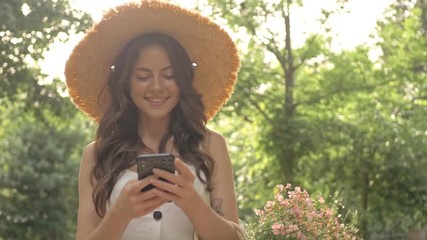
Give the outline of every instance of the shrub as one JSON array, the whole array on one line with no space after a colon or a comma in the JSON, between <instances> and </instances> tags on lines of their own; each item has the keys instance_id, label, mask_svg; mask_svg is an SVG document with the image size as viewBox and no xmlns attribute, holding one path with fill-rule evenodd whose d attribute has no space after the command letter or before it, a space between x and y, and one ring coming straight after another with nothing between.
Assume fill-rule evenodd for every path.
<instances>
[{"instance_id":1,"label":"shrub","mask_svg":"<svg viewBox=\"0 0 427 240\"><path fill-rule=\"evenodd\" d=\"M271 240L278 239L283 240L326 239L335 240L359 239L356 234L358 230L350 223L344 224L345 219L338 213L339 207L337 200L332 207L329 207L322 196L313 199L306 190L301 190L301 187L296 187L292 190L292 186L288 183L286 187L282 185L276 185L277 192L273 200L266 203L263 209L255 209L256 221L248 226L248 233L249 239L264 240Z\"/></svg>"}]
</instances>

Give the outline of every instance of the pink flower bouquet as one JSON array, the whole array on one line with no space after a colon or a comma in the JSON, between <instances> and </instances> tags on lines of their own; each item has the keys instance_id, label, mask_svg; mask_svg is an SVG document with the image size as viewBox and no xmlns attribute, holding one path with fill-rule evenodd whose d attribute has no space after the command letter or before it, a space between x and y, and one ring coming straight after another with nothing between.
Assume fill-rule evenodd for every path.
<instances>
[{"instance_id":1,"label":"pink flower bouquet","mask_svg":"<svg viewBox=\"0 0 427 240\"><path fill-rule=\"evenodd\" d=\"M316 199L311 198L308 192L296 186L292 192L290 183L286 186L280 185L276 186L277 192L273 201L268 201L263 209L255 209L257 221L249 226L248 238L259 240L267 239L270 240L278 239L301 240L324 239L337 240L349 240L358 239L357 234L357 229L350 224L345 224L340 222L340 218L335 208L328 207L324 199L320 196Z\"/></svg>"}]
</instances>

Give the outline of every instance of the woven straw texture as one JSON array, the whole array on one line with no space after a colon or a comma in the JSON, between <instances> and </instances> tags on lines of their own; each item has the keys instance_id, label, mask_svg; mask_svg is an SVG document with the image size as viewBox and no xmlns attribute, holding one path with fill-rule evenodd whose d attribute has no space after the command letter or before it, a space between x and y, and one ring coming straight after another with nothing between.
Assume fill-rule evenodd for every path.
<instances>
[{"instance_id":1,"label":"woven straw texture","mask_svg":"<svg viewBox=\"0 0 427 240\"><path fill-rule=\"evenodd\" d=\"M167 3L159 1L142 1L138 3L129 3L110 10L106 13L101 21L93 26L75 48L67 61L65 71L66 81L70 97L75 105L98 122L110 103L110 98L107 91L102 91L105 86L115 58L126 44L138 35L151 32L160 32L168 35L179 41L187 51L192 61L197 64L193 85L202 94L205 107L205 115L209 120L219 111L230 96L236 81L240 63L236 46L226 31L209 19L195 12Z\"/></svg>"}]
</instances>

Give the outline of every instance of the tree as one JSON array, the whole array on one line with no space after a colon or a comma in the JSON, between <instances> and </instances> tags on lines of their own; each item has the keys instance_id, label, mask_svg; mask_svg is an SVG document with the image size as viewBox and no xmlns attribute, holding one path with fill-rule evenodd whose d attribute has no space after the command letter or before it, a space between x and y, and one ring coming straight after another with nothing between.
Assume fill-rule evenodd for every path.
<instances>
[{"instance_id":1,"label":"tree","mask_svg":"<svg viewBox=\"0 0 427 240\"><path fill-rule=\"evenodd\" d=\"M75 126L70 126L60 129L55 125L48 126L28 114L23 117L20 112L21 118L17 121L12 121L2 126L4 130L0 136L2 140L0 144L0 149L3 153L0 162L0 187L1 191L0 198L0 239L74 239L77 199L77 181L79 152L75 149L81 149L86 135Z\"/></svg>"},{"instance_id":2,"label":"tree","mask_svg":"<svg viewBox=\"0 0 427 240\"><path fill-rule=\"evenodd\" d=\"M59 93L64 89L64 84L56 79L52 85L46 84L46 76L40 73L37 66L37 62L43 59L43 53L48 50L50 45L56 40L64 41L68 39L69 34L74 34L87 28L91 23L91 19L86 15L82 13L71 9L67 0L56 1L48 0L37 1L39 0L4 0L0 2L0 38L1 36L0 55L0 82L1 86L0 91L0 100L5 101L20 102L20 106L27 110L34 107L36 108L43 104L57 110L62 106L62 98ZM65 114L69 111L64 111L60 114Z\"/></svg>"},{"instance_id":3,"label":"tree","mask_svg":"<svg viewBox=\"0 0 427 240\"><path fill-rule=\"evenodd\" d=\"M314 136L307 134L312 132L312 127L307 122L307 118L300 114L300 109L307 102L316 101L318 96L309 95L313 100L307 99L302 88L304 79L299 76L308 62L328 52L325 48L325 37L321 34L322 30L316 33L307 34L306 42L300 47L294 47L292 15L292 9L303 6L302 1L254 1L250 0L242 1L208 1L213 8L213 16L219 16L227 21L232 30L246 37L238 43L246 49L241 52L242 67L233 97L222 113L229 116L243 116L245 122L239 124L239 129L246 125L248 129L239 132L243 139L252 139L254 145L250 146L258 152L254 154L247 152L245 157L240 154L234 158L240 161L237 165L254 166L242 168L246 172L236 172L245 179L236 182L246 186L238 189L242 189L244 195L255 197L253 202L243 203L243 209L254 207L253 203L268 199L275 181L288 182L295 182L295 173L298 159L308 153L318 139ZM344 11L345 1L339 1L337 9L331 10L318 9L322 17L318 22L325 33L330 28L325 25L334 13ZM247 188L247 182L255 184L253 188Z\"/></svg>"},{"instance_id":4,"label":"tree","mask_svg":"<svg viewBox=\"0 0 427 240\"><path fill-rule=\"evenodd\" d=\"M264 149L274 154L280 168L283 172L283 179L287 182L293 182L296 160L305 153L305 149L299 147L305 139L299 132L295 131L299 122L299 115L297 109L300 105L296 90L298 83L298 73L305 63L319 54L322 40L318 33L308 36L303 48L293 48L291 9L303 5L302 1L263 1L246 0L239 3L235 1L209 1L215 8L215 13L228 20L233 29L244 32L252 37L248 44L251 51L257 48L262 51L248 52L244 58L243 65L248 67L242 71L236 93L242 95L247 102L246 106L259 112L266 124ZM325 23L334 12L343 9L345 1L339 1L340 6L334 11L321 10L323 16L320 22ZM257 61L264 67L258 69L252 68L254 57L263 57ZM274 61L264 61L269 55L274 57ZM258 91L261 87L262 91ZM235 99L239 99L238 95Z\"/></svg>"},{"instance_id":5,"label":"tree","mask_svg":"<svg viewBox=\"0 0 427 240\"><path fill-rule=\"evenodd\" d=\"M427 168L425 147L426 137L424 133L427 127L422 118L425 114L425 81L426 44L422 29L420 3L413 1L397 1L386 20L378 28L379 46L383 53L379 60L372 60L369 53L374 49L367 45L348 51L334 52L330 50L330 37L327 32L310 34L302 48L291 48L292 40L268 28L271 17L279 16L285 29L291 15L290 1L268 3L257 1L241 1L239 5L233 1L210 1L218 10L213 12L227 20L229 25L237 32L250 35L246 49L241 51L243 66L239 76L239 81L231 102L224 110L217 123L218 128L226 125L229 115L233 123L239 123L238 128L226 127L232 141L237 140L238 147L232 147L231 151L236 157L238 192L244 213L249 213L251 208L271 193L272 183L294 181L313 192L320 192L324 195L341 198L347 207L358 212L359 228L366 239L389 238L403 238L409 228L420 226L426 222L425 175ZM327 20L321 22L323 29L328 29ZM325 19L332 14L328 11L323 11Z\"/></svg>"},{"instance_id":6,"label":"tree","mask_svg":"<svg viewBox=\"0 0 427 240\"><path fill-rule=\"evenodd\" d=\"M65 90L65 83L55 78L50 84L46 76L42 74L37 64L43 57L43 54L55 40L65 41L69 34L78 33L89 26L91 19L85 14L71 9L67 1L4 0L0 2L0 63L0 116L0 150L3 154L0 158L0 226L0 239L74 239L77 200L76 181L78 165L82 143L86 142L91 130L91 123L85 121L68 99L63 97Z\"/></svg>"}]
</instances>

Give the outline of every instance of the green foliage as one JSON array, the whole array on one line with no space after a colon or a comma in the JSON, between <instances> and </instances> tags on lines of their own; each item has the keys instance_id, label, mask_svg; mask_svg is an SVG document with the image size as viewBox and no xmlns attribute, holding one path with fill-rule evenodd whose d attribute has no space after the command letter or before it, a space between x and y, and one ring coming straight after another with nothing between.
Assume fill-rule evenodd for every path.
<instances>
[{"instance_id":1,"label":"green foliage","mask_svg":"<svg viewBox=\"0 0 427 240\"><path fill-rule=\"evenodd\" d=\"M314 193L321 193L328 199L339 197L347 207L358 212L358 225L366 239L405 238L407 230L427 225L427 208L426 189L427 153L424 147L427 141L426 104L427 60L425 31L422 22L424 11L416 1L399 1L390 9L384 22L379 22L377 32L379 41L377 46L360 46L351 51L331 52L328 48L331 39L327 34L327 30L311 35L302 47L288 51L284 45L286 37L268 30L263 21L274 16L281 18L277 8L271 7L264 11L267 1L210 1L219 16L226 18L230 26L241 34L248 34L250 40L244 42L248 49L242 50L242 66L235 92L230 102L218 118L216 127L228 137L237 177L236 181L240 208L247 222L254 217L251 209L260 207L273 193L272 185L285 182L288 167L294 169L293 181ZM286 111L286 97L291 97L294 111L290 116ZM384 54L377 60L371 59L370 53L375 48ZM331 13L323 10L325 18L323 22L327 28L326 19ZM243 4L252 6L245 12L241 10ZM285 85L289 79L293 79L293 85Z\"/></svg>"},{"instance_id":2,"label":"green foliage","mask_svg":"<svg viewBox=\"0 0 427 240\"><path fill-rule=\"evenodd\" d=\"M70 9L68 1L64 0L52 1L54 0L2 0L0 3L0 53L0 82L1 86L0 91L0 98L6 98L13 101L18 101L25 102L30 108L33 104L33 100L31 96L38 98L43 98L43 95L52 94L52 91L44 91L46 86L40 87L40 82L47 76L42 76L38 71L34 71L29 64L35 65L39 60L43 58L43 53L49 49L49 45L55 40L64 41L68 39L68 34L72 33L76 33L85 29L91 24L91 19L85 14Z\"/></svg>"},{"instance_id":3,"label":"green foliage","mask_svg":"<svg viewBox=\"0 0 427 240\"><path fill-rule=\"evenodd\" d=\"M3 131L1 135L0 150L3 154L0 159L0 207L0 239L72 239L75 231L75 226L77 203L77 183L79 151L82 147L81 143L86 139L82 131L76 131L76 129L65 129L60 130L54 126L48 126L39 122L28 113L19 119L2 125Z\"/></svg>"},{"instance_id":4,"label":"green foliage","mask_svg":"<svg viewBox=\"0 0 427 240\"><path fill-rule=\"evenodd\" d=\"M92 130L92 125L79 114L68 98L64 98L65 83L57 79L48 79L41 72L37 64L43 58L43 54L54 41L66 41L69 34L80 32L90 26L91 20L86 14L72 10L67 0L2 0L0 4L0 98L0 150L2 154L0 158L0 239L74 239L77 203L77 174L82 144L87 142Z\"/></svg>"},{"instance_id":5,"label":"green foliage","mask_svg":"<svg viewBox=\"0 0 427 240\"><path fill-rule=\"evenodd\" d=\"M360 47L353 51L332 55L323 63L323 67L308 68L303 79L315 78L323 81L316 89L323 94L305 102L317 104L300 108L299 113L316 118L316 122L311 122L312 126L318 126L319 131L312 131L310 135L321 140L309 154L301 158L298 165L298 179L305 186L331 195L340 194L346 204L360 213L359 224L367 239L374 239L388 237L403 237L409 229L427 224L427 213L426 190L423 184L427 179L424 173L427 169L427 153L424 147L427 137L425 133L426 123L421 118L426 115L425 91L426 73L423 67L427 61L425 52L426 40L422 37L416 7L411 14L401 20L398 26L392 18L379 25L379 34L383 40L378 44L385 55L377 62L371 62L368 57L368 49Z\"/></svg>"},{"instance_id":6,"label":"green foliage","mask_svg":"<svg viewBox=\"0 0 427 240\"><path fill-rule=\"evenodd\" d=\"M285 52L285 48L282 31L272 28L268 21L289 14L285 1L280 1L275 4L264 1L215 1L211 1L215 14L219 14L228 20L231 27L243 34L254 35L246 41L238 42L248 48L241 51L242 66L238 82L233 96L220 116L231 116L231 121L235 124L239 115L243 121L237 124L239 130L237 134L235 127L230 132L234 133L230 141L236 139L235 135L239 135L240 142L244 145L238 149L253 149L252 152L245 152L245 157L238 156L237 171L240 179L244 179L240 187L238 180L237 190L246 192L244 196L239 199L239 203L242 208L241 212L252 212L249 210L261 202L265 202L272 193L273 186L283 181L292 179L293 161L307 152L313 143L309 134L311 126L307 124L306 119L297 115L288 118L285 113L287 108L285 98L289 95L285 86L288 63L292 62L296 77L298 73L296 69L300 68L305 62L317 57L324 49L324 38L318 35L313 35L307 39L307 44L300 49L294 49L293 53ZM290 101L290 109L296 109L299 103ZM276 20L275 24L283 24L279 29L285 29L285 22ZM221 132L224 132L224 124L220 124ZM244 167L242 170L238 168L241 163ZM247 182L251 183L248 188ZM292 155L287 154L292 151Z\"/></svg>"},{"instance_id":7,"label":"green foliage","mask_svg":"<svg viewBox=\"0 0 427 240\"><path fill-rule=\"evenodd\" d=\"M241 218L252 223L255 217L252 209L261 207L274 196L274 185L285 182L291 173L293 181L316 195L320 192L329 202L338 197L348 209L357 211L357 223L366 239L404 238L408 229L425 226L427 222L427 176L426 124L427 102L427 50L425 15L425 1L397 1L387 14L385 21L378 23L378 48L383 54L377 61L368 57L373 46L361 46L353 50L336 53L329 50L330 42L328 19L335 12L345 11L345 5L338 5L336 10L319 10L324 18L319 20L323 29L309 35L303 46L297 48L287 42L287 36L283 34L288 16L291 31L298 31L293 26L293 7L304 5L304 1L252 1L211 0L214 16L225 18L232 30L249 36L238 40L241 52L242 67L233 97L210 125L224 134L228 140L235 170L235 180ZM66 40L68 35L86 29L90 23L88 16L70 9L67 1L4 0L0 2L0 114L2 118L0 122L0 239L73 239L77 204L76 181L78 162L82 146L92 134L93 124L87 121L66 98L60 97L65 88L63 81L54 80L51 84L41 84L47 80L31 62L41 60L43 53L55 39ZM273 18L279 18L280 32L270 26ZM347 1L336 1L341 4Z\"/></svg>"}]
</instances>

